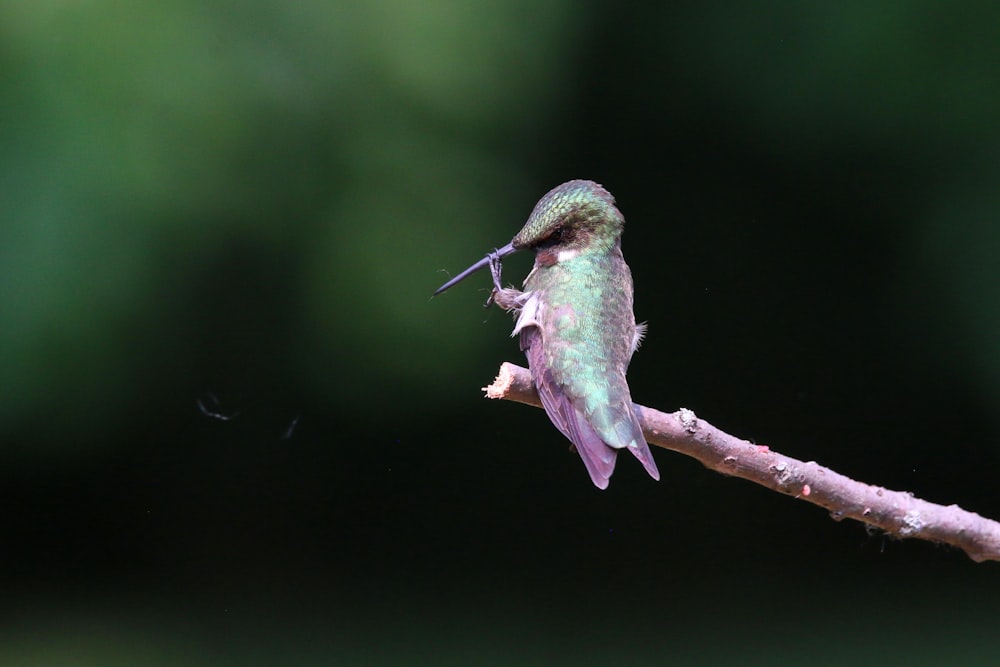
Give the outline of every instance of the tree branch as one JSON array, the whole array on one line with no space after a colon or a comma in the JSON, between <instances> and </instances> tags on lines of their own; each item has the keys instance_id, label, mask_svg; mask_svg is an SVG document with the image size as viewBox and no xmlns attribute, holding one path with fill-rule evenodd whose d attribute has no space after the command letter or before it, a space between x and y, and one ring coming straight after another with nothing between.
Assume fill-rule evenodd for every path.
<instances>
[{"instance_id":1,"label":"tree branch","mask_svg":"<svg viewBox=\"0 0 1000 667\"><path fill-rule=\"evenodd\" d=\"M835 520L850 518L878 528L898 538L914 538L952 545L963 550L976 562L1000 561L1000 523L962 509L956 505L944 506L919 499L909 493L890 490L856 481L813 462L803 462L730 435L697 418L691 410L681 409L671 415L636 404L637 413L648 442L695 458L711 470L749 480L772 490L812 503L829 510ZM504 362L493 384L483 389L488 396L542 407L528 369Z\"/></svg>"}]
</instances>

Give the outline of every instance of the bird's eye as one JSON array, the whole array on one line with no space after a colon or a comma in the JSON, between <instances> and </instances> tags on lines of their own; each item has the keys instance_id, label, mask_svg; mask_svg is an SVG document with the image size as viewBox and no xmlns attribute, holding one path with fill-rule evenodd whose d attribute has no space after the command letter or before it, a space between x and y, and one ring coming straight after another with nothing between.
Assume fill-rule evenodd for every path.
<instances>
[{"instance_id":1,"label":"bird's eye","mask_svg":"<svg viewBox=\"0 0 1000 667\"><path fill-rule=\"evenodd\" d=\"M563 227L557 227L550 235L548 240L551 242L556 242L560 241L563 235Z\"/></svg>"}]
</instances>

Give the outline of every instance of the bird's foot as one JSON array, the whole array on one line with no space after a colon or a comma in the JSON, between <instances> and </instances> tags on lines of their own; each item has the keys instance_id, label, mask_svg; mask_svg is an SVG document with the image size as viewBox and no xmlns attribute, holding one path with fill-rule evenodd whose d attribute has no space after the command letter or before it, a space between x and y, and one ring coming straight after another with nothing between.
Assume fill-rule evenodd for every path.
<instances>
[{"instance_id":1,"label":"bird's foot","mask_svg":"<svg viewBox=\"0 0 1000 667\"><path fill-rule=\"evenodd\" d=\"M501 281L502 269L502 264L499 252L495 250L487 255L494 287L484 306L488 307L494 303L506 311L510 311L520 309L526 296L524 292L512 287L504 288Z\"/></svg>"},{"instance_id":2,"label":"bird's foot","mask_svg":"<svg viewBox=\"0 0 1000 667\"><path fill-rule=\"evenodd\" d=\"M494 287L484 306L487 307L497 302L497 298L503 290L501 281L502 271L502 263L500 253L495 249L487 255L490 271L492 278ZM498 303L502 307L504 306Z\"/></svg>"}]
</instances>

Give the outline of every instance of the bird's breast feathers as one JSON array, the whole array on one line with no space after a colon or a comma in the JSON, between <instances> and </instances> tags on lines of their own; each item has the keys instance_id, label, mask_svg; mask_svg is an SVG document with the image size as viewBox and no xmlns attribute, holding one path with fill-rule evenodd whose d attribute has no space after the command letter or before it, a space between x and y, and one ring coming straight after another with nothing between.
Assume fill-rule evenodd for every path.
<instances>
[{"instance_id":1,"label":"bird's breast feathers","mask_svg":"<svg viewBox=\"0 0 1000 667\"><path fill-rule=\"evenodd\" d=\"M521 304L514 330L511 335L514 336L519 334L522 329L531 326L542 327L539 318L539 310L540 300L537 292L531 291L522 292Z\"/></svg>"}]
</instances>

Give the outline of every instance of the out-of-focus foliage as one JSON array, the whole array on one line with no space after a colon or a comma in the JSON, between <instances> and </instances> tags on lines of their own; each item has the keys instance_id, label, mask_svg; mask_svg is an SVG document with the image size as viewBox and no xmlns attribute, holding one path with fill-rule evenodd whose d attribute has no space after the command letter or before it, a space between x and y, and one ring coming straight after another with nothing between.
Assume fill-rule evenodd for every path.
<instances>
[{"instance_id":1,"label":"out-of-focus foliage","mask_svg":"<svg viewBox=\"0 0 1000 667\"><path fill-rule=\"evenodd\" d=\"M913 295L900 314L912 329L911 340L929 362L975 378L995 406L1000 405L1000 265L1000 198L994 185L1000 181L1000 52L995 35L1000 23L1000 9L985 3L851 3L816 5L780 1L729 6L717 13L694 4L678 12L664 10L663 22L684 25L663 48L688 86L711 80L710 96L720 101L745 140L760 142L783 159L803 164L818 176L827 165L809 163L814 159L833 160L870 155L874 161L892 153L911 162L914 173L900 180L897 167L880 173L874 168L857 174L874 205L894 207L896 219L844 220L844 226L865 225L859 234L892 234L891 254L883 259L888 270L898 272L893 299L908 291Z\"/></svg>"},{"instance_id":2,"label":"out-of-focus foliage","mask_svg":"<svg viewBox=\"0 0 1000 667\"><path fill-rule=\"evenodd\" d=\"M176 340L201 324L190 306L193 289L228 298L227 284L198 284L199 272L234 245L245 248L252 262L283 262L296 270L285 297L297 300L291 323L278 323L296 342L277 352L336 387L346 369L356 379L338 401L426 375L420 351L437 340L441 325L430 320L425 295L452 247L487 247L491 222L503 231L497 203L516 184L525 184L509 152L532 139L559 93L558 70L567 57L574 21L559 4L450 2L426 7L403 3L111 3L7 3L2 24L3 95L0 264L2 293L2 424L31 414L70 415L73 429L81 418L98 428L150 378L135 376L142 355L185 356ZM450 339L457 360L482 341L470 334ZM295 353L303 346L325 360L321 365Z\"/></svg>"}]
</instances>

